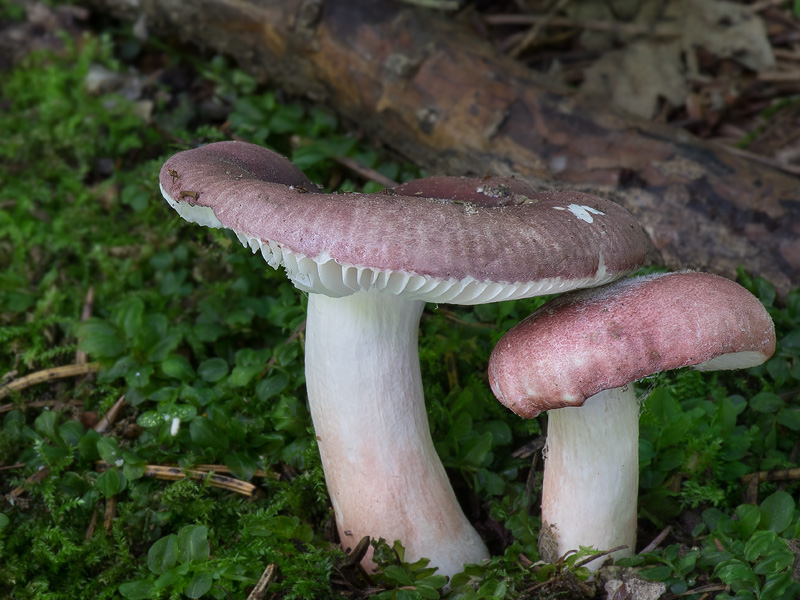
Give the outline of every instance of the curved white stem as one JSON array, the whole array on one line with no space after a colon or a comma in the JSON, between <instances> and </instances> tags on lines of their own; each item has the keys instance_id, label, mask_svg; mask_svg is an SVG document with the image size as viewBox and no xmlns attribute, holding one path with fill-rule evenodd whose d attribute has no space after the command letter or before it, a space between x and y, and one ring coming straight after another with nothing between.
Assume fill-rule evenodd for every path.
<instances>
[{"instance_id":1,"label":"curved white stem","mask_svg":"<svg viewBox=\"0 0 800 600\"><path fill-rule=\"evenodd\" d=\"M425 303L374 292L361 292L342 298L332 298L318 294L309 294L306 345L306 374L309 402L329 492L343 548L352 548L366 535L385 538L390 544L397 538L404 544L408 562L425 556L446 576L462 571L464 563L477 563L489 556L486 547L461 510L431 440L421 382L417 343L418 323ZM371 567L371 551L364 562Z\"/></svg>"},{"instance_id":2,"label":"curved white stem","mask_svg":"<svg viewBox=\"0 0 800 600\"><path fill-rule=\"evenodd\" d=\"M549 411L542 505L542 529L539 545L543 559L553 562L569 550L576 550L581 546L592 546L600 551L627 544L627 549L613 553L615 557L629 556L635 551L638 483L638 428L639 408L632 385L603 391L588 399L582 407L561 408ZM598 569L603 560L596 560L586 565L591 569Z\"/></svg>"}]
</instances>

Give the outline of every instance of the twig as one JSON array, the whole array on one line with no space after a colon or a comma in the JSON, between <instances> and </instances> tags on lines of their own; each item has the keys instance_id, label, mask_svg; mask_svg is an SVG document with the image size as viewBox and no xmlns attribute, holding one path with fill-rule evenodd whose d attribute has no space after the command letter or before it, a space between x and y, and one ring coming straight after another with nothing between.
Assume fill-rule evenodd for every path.
<instances>
[{"instance_id":1,"label":"twig","mask_svg":"<svg viewBox=\"0 0 800 600\"><path fill-rule=\"evenodd\" d=\"M204 464L200 465L195 465L194 470L209 473L207 472L224 473L231 473L231 471L226 465L210 464ZM253 474L254 477L263 478L278 479L281 477L276 473L268 472L257 470Z\"/></svg>"},{"instance_id":2,"label":"twig","mask_svg":"<svg viewBox=\"0 0 800 600\"><path fill-rule=\"evenodd\" d=\"M269 585L273 582L277 575L277 566L274 564L268 564L255 587L248 596L246 600L262 600L267 592Z\"/></svg>"},{"instance_id":3,"label":"twig","mask_svg":"<svg viewBox=\"0 0 800 600\"><path fill-rule=\"evenodd\" d=\"M516 59L521 53L529 47L538 36L542 29L546 27L555 17L557 12L566 6L569 0L557 0L554 6L550 9L546 15L536 22L533 25L525 35L509 52L509 56Z\"/></svg>"},{"instance_id":4,"label":"twig","mask_svg":"<svg viewBox=\"0 0 800 600\"><path fill-rule=\"evenodd\" d=\"M526 458L540 452L544 446L546 441L546 436L542 435L527 443L513 452L511 457L518 458Z\"/></svg>"},{"instance_id":5,"label":"twig","mask_svg":"<svg viewBox=\"0 0 800 600\"><path fill-rule=\"evenodd\" d=\"M365 166L361 164L357 161L349 157L342 156L340 157L335 157L335 161L358 174L365 179L374 181L388 188L395 187L399 183L395 181L376 170Z\"/></svg>"},{"instance_id":6,"label":"twig","mask_svg":"<svg viewBox=\"0 0 800 600\"><path fill-rule=\"evenodd\" d=\"M730 589L728 585L722 584L708 584L691 589L679 594L671 596L675 598L699 594L706 594L710 592L719 591L726 591Z\"/></svg>"},{"instance_id":7,"label":"twig","mask_svg":"<svg viewBox=\"0 0 800 600\"><path fill-rule=\"evenodd\" d=\"M195 480L207 480L210 485L238 493L247 496L253 496L258 487L254 485L236 478L198 470L182 470L178 467L173 466L151 465L146 465L144 475L158 479L172 481L178 481L187 478ZM111 465L103 461L96 462L96 469L101 470L111 468Z\"/></svg>"},{"instance_id":8,"label":"twig","mask_svg":"<svg viewBox=\"0 0 800 600\"><path fill-rule=\"evenodd\" d=\"M422 7L448 11L457 10L460 8L460 4L458 0L403 0L405 3Z\"/></svg>"},{"instance_id":9,"label":"twig","mask_svg":"<svg viewBox=\"0 0 800 600\"><path fill-rule=\"evenodd\" d=\"M755 479L760 482L769 481L788 479L800 479L800 468L793 468L789 469L786 469L770 471L762 471L745 475L740 478L741 482L746 484Z\"/></svg>"},{"instance_id":10,"label":"twig","mask_svg":"<svg viewBox=\"0 0 800 600\"><path fill-rule=\"evenodd\" d=\"M574 568L580 567L599 558L606 556L608 556L614 552L625 549L629 546L625 545L621 545L616 547L612 548L591 556L588 556L581 560L575 563Z\"/></svg>"},{"instance_id":11,"label":"twig","mask_svg":"<svg viewBox=\"0 0 800 600\"><path fill-rule=\"evenodd\" d=\"M446 370L448 382L448 388L450 391L460 387L457 365L454 351L446 351L444 357L444 361L446 366Z\"/></svg>"},{"instance_id":12,"label":"twig","mask_svg":"<svg viewBox=\"0 0 800 600\"><path fill-rule=\"evenodd\" d=\"M732 154L757 162L770 166L776 169L781 170L796 175L800 175L800 167L796 167L784 164L768 157L722 144L716 144L714 145Z\"/></svg>"},{"instance_id":13,"label":"twig","mask_svg":"<svg viewBox=\"0 0 800 600\"><path fill-rule=\"evenodd\" d=\"M34 408L68 406L76 407L84 405L81 400L72 400L68 401L56 400L40 400L23 403L25 408ZM0 405L0 414L8 412L21 407L18 404L10 403L8 404Z\"/></svg>"},{"instance_id":14,"label":"twig","mask_svg":"<svg viewBox=\"0 0 800 600\"><path fill-rule=\"evenodd\" d=\"M470 327L491 329L496 331L497 327L495 325L488 323L483 323L467 321L460 318L457 313L454 312L441 306L436 306L435 312L442 314L447 319L459 325Z\"/></svg>"},{"instance_id":15,"label":"twig","mask_svg":"<svg viewBox=\"0 0 800 600\"><path fill-rule=\"evenodd\" d=\"M800 71L796 70L791 70L787 71L774 71L758 73L756 78L760 81L783 83L795 83L800 82Z\"/></svg>"},{"instance_id":16,"label":"twig","mask_svg":"<svg viewBox=\"0 0 800 600\"><path fill-rule=\"evenodd\" d=\"M750 9L753 13L757 13L773 7L778 6L785 4L785 0L760 0L750 5Z\"/></svg>"},{"instance_id":17,"label":"twig","mask_svg":"<svg viewBox=\"0 0 800 600\"><path fill-rule=\"evenodd\" d=\"M116 515L116 509L117 505L116 498L113 494L107 498L105 508L104 518L103 525L106 532L110 531L113 524L114 519Z\"/></svg>"},{"instance_id":18,"label":"twig","mask_svg":"<svg viewBox=\"0 0 800 600\"><path fill-rule=\"evenodd\" d=\"M640 554L652 551L667 537L671 531L671 526L668 526L661 531L647 546L640 551Z\"/></svg>"},{"instance_id":19,"label":"twig","mask_svg":"<svg viewBox=\"0 0 800 600\"><path fill-rule=\"evenodd\" d=\"M92 513L92 517L91 519L85 535L85 541L89 541L91 538L95 530L98 518L99 513L96 506Z\"/></svg>"},{"instance_id":20,"label":"twig","mask_svg":"<svg viewBox=\"0 0 800 600\"><path fill-rule=\"evenodd\" d=\"M47 369L30 374L0 387L0 399L4 398L9 395L12 391L19 391L36 384L57 379L97 372L100 367L99 363L94 362L81 365L77 364L69 365Z\"/></svg>"},{"instance_id":21,"label":"twig","mask_svg":"<svg viewBox=\"0 0 800 600\"><path fill-rule=\"evenodd\" d=\"M522 509L525 513L529 511L533 495L533 489L535 478L536 468L540 454L538 452L534 452L532 457L528 475L527 477Z\"/></svg>"},{"instance_id":22,"label":"twig","mask_svg":"<svg viewBox=\"0 0 800 600\"><path fill-rule=\"evenodd\" d=\"M37 483L49 476L50 472L50 467L43 467L27 478L22 486L16 488L10 492L8 496L9 502L13 505L16 499L20 497L26 490L29 485Z\"/></svg>"},{"instance_id":23,"label":"twig","mask_svg":"<svg viewBox=\"0 0 800 600\"><path fill-rule=\"evenodd\" d=\"M10 465L0 466L0 471L7 470L15 469L17 468L21 468L25 466L25 463L17 463Z\"/></svg>"},{"instance_id":24,"label":"twig","mask_svg":"<svg viewBox=\"0 0 800 600\"><path fill-rule=\"evenodd\" d=\"M107 432L118 416L121 409L125 401L125 395L122 395L115 403L97 423L93 429L97 432L102 434Z\"/></svg>"},{"instance_id":25,"label":"twig","mask_svg":"<svg viewBox=\"0 0 800 600\"><path fill-rule=\"evenodd\" d=\"M670 39L682 37L682 33L676 28L665 25L648 25L636 23L622 23L618 22L589 20L590 21L576 21L569 18L556 16L549 18L545 15L513 14L498 14L483 16L484 21L491 25L533 25L541 22L554 27L576 28L591 31L616 33L624 35L640 35L649 37Z\"/></svg>"},{"instance_id":26,"label":"twig","mask_svg":"<svg viewBox=\"0 0 800 600\"><path fill-rule=\"evenodd\" d=\"M794 50L790 50L779 48L774 48L773 52L776 58L780 58L793 61L800 61L800 51Z\"/></svg>"},{"instance_id":27,"label":"twig","mask_svg":"<svg viewBox=\"0 0 800 600\"><path fill-rule=\"evenodd\" d=\"M306 320L304 320L286 340L284 343L285 346L301 336L305 329L306 325ZM274 354L266 364L265 368L259 376L260 377L264 375L269 369L276 364L276 358ZM302 339L301 344L302 346Z\"/></svg>"}]
</instances>

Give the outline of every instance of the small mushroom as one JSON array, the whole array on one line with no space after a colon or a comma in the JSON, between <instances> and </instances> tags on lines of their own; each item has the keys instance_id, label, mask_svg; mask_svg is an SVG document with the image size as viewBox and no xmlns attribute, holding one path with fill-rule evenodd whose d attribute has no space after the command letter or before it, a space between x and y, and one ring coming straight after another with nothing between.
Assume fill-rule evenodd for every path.
<instances>
[{"instance_id":1,"label":"small mushroom","mask_svg":"<svg viewBox=\"0 0 800 600\"><path fill-rule=\"evenodd\" d=\"M489 361L490 384L499 401L523 418L531 418L543 411L549 411L542 507L543 529L539 539L543 559L554 562L567 551L588 545L604 551L624 544L628 548L614 553L615 557L631 555L636 541L636 510L638 486L638 406L632 382L659 372L689 366L702 371L748 368L765 362L775 350L774 324L761 303L744 288L725 278L705 273L683 272L633 278L602 287L570 293L548 302L500 339ZM588 567L596 569L601 563L593 560Z\"/></svg>"},{"instance_id":2,"label":"small mushroom","mask_svg":"<svg viewBox=\"0 0 800 600\"><path fill-rule=\"evenodd\" d=\"M164 198L188 221L233 230L242 242L274 267L282 266L294 285L309 293L305 350L307 392L325 475L343 548L352 548L365 536L403 541L410 562L426 556L441 574L451 575L489 556L486 547L461 510L431 440L423 394L417 346L418 324L425 302L473 304L545 294L605 283L634 272L645 259L646 237L627 211L614 203L578 192L536 193L530 186L514 179L431 178L408 183L382 194L322 194L292 163L265 148L237 142L221 142L176 154L165 163L159 180ZM199 194L188 203L179 193L188 185ZM171 179L170 170L180 172L179 185ZM363 560L371 566L371 550Z\"/></svg>"}]
</instances>

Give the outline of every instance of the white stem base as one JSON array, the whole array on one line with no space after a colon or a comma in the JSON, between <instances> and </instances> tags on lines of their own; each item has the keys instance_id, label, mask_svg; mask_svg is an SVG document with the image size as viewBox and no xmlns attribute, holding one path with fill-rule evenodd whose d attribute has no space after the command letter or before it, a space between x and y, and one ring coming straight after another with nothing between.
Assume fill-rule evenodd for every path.
<instances>
[{"instance_id":1,"label":"white stem base","mask_svg":"<svg viewBox=\"0 0 800 600\"><path fill-rule=\"evenodd\" d=\"M582 407L561 408L549 411L542 505L542 528L539 544L543 559L552 563L569 550L576 550L581 546L592 546L600 551L623 545L628 548L614 553L614 557L630 556L635 549L637 518L638 470L638 426L639 410L632 385L602 392L588 399ZM598 559L586 565L591 569L598 569L604 559Z\"/></svg>"},{"instance_id":2,"label":"white stem base","mask_svg":"<svg viewBox=\"0 0 800 600\"><path fill-rule=\"evenodd\" d=\"M310 293L308 305L306 349L306 374L309 402L327 483L343 548L353 548L364 535L386 539L390 544L397 538L405 545L407 562L426 556L446 576L462 571L465 563L476 563L488 557L487 549L462 512L432 443L424 402L417 349L418 325L424 303L375 292L360 292L342 299ZM371 550L364 563L372 567Z\"/></svg>"}]
</instances>

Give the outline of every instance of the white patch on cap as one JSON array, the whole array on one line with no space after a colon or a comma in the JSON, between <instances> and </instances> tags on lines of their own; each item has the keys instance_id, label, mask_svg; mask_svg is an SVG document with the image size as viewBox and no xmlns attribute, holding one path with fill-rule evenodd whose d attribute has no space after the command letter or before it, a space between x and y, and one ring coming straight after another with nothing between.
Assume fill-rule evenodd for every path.
<instances>
[{"instance_id":1,"label":"white patch on cap","mask_svg":"<svg viewBox=\"0 0 800 600\"><path fill-rule=\"evenodd\" d=\"M558 210L568 210L574 214L579 219L588 223L592 223L594 219L591 214L605 215L603 212L588 206L573 204L571 204L566 207L552 207Z\"/></svg>"}]
</instances>

